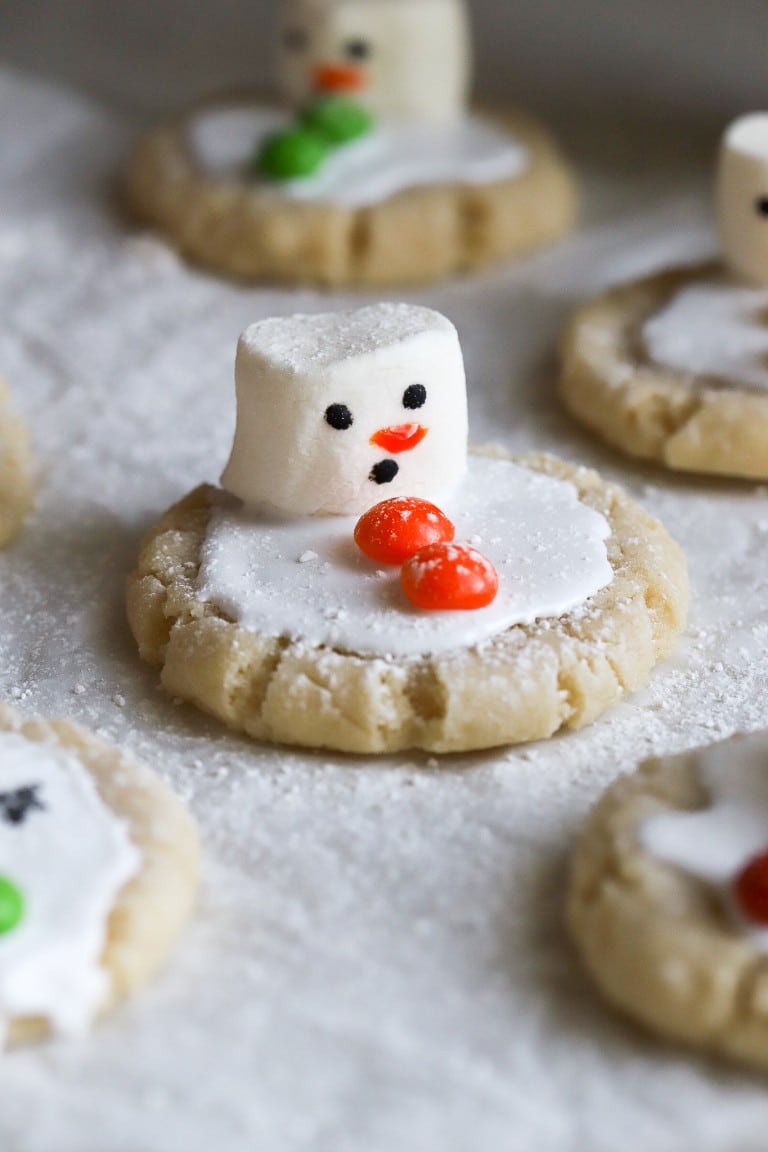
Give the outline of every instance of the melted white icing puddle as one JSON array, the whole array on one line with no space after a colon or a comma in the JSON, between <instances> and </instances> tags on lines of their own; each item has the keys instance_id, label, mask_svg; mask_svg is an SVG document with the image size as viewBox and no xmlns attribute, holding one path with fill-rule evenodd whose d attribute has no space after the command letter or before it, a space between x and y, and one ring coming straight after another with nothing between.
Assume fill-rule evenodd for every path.
<instances>
[{"instance_id":1,"label":"melted white icing puddle","mask_svg":"<svg viewBox=\"0 0 768 1152\"><path fill-rule=\"evenodd\" d=\"M605 517L580 502L575 487L503 461L473 457L461 487L440 505L456 525L456 540L474 544L494 563L500 578L500 592L492 606L469 612L422 612L411 606L401 590L398 567L381 568L361 555L352 538L357 517L318 517L278 521L227 498L213 511L199 577L199 599L212 602L246 630L362 654L401 657L443 652L480 643L514 625L559 616L581 605L613 579L605 542L611 530Z\"/></svg>"},{"instance_id":2,"label":"melted white icing puddle","mask_svg":"<svg viewBox=\"0 0 768 1152\"><path fill-rule=\"evenodd\" d=\"M646 322L643 333L647 353L655 363L695 377L716 377L719 382L756 390L768 389L768 323L763 318L768 308L768 290L749 288L738 282L714 277L711 282L698 283L678 291L666 306Z\"/></svg>"},{"instance_id":3,"label":"melted white icing puddle","mask_svg":"<svg viewBox=\"0 0 768 1152\"><path fill-rule=\"evenodd\" d=\"M446 183L487 184L520 176L529 164L528 150L507 133L480 118L471 116L447 124L381 123L371 135L335 150L318 173L306 179L275 183L260 181L260 187L269 188L277 195L296 200L330 202L347 207L359 207L381 201L409 187ZM243 177L254 153L267 136L292 122L285 110L254 106L236 106L202 112L189 122L188 139L194 155L203 168L214 175Z\"/></svg>"},{"instance_id":4,"label":"melted white icing puddle","mask_svg":"<svg viewBox=\"0 0 768 1152\"><path fill-rule=\"evenodd\" d=\"M640 842L648 853L719 889L725 904L732 917L762 950L768 950L768 931L748 923L738 910L730 890L732 882L754 856L768 850L768 734L760 733L738 740L719 743L701 752L699 769L701 781L710 798L710 806L700 811L664 813L649 820L639 829Z\"/></svg>"},{"instance_id":5,"label":"melted white icing puddle","mask_svg":"<svg viewBox=\"0 0 768 1152\"><path fill-rule=\"evenodd\" d=\"M46 1018L57 1032L78 1033L88 1028L107 991L107 976L100 963L106 938L107 921L120 889L137 871L141 860L123 825L101 801L91 777L73 753L51 746L29 742L17 734L0 734L0 793L6 798L21 789L34 788L37 802L17 824L6 818L0 804L0 873L22 892L26 908L19 926L0 937L0 1041L10 1019L25 1015Z\"/></svg>"}]
</instances>

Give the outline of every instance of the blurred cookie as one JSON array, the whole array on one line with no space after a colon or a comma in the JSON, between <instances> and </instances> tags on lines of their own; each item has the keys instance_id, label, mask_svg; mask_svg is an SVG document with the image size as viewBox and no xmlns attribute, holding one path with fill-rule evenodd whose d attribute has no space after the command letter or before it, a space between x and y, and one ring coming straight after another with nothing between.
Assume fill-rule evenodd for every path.
<instances>
[{"instance_id":1,"label":"blurred cookie","mask_svg":"<svg viewBox=\"0 0 768 1152\"><path fill-rule=\"evenodd\" d=\"M470 35L465 0L334 0L322 5L283 0L279 58L280 102L244 98L207 104L148 135L131 159L127 187L128 203L138 218L159 229L188 259L234 278L345 286L423 282L474 269L553 241L571 228L576 214L575 180L549 134L524 115L486 115L469 111Z\"/></svg>"},{"instance_id":2,"label":"blurred cookie","mask_svg":"<svg viewBox=\"0 0 768 1152\"><path fill-rule=\"evenodd\" d=\"M6 385L0 379L0 547L8 543L17 531L32 501L31 460L27 434L22 422L11 411Z\"/></svg>"},{"instance_id":3,"label":"blurred cookie","mask_svg":"<svg viewBox=\"0 0 768 1152\"><path fill-rule=\"evenodd\" d=\"M88 1030L94 1019L145 982L165 958L190 913L198 884L198 842L195 827L183 804L155 775L81 728L66 721L23 720L0 703L0 1045L32 1041L49 1034L76 1035Z\"/></svg>"},{"instance_id":4,"label":"blurred cookie","mask_svg":"<svg viewBox=\"0 0 768 1152\"><path fill-rule=\"evenodd\" d=\"M764 733L730 740L681 755L649 761L634 775L620 779L598 803L578 842L574 856L569 897L569 920L572 933L586 966L607 998L634 1019L663 1036L768 1069L768 736Z\"/></svg>"}]
</instances>

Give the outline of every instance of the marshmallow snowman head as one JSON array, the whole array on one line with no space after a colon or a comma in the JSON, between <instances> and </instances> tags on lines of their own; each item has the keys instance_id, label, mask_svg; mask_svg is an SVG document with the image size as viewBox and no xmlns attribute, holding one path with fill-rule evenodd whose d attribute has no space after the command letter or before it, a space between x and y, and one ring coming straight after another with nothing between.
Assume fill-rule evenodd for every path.
<instances>
[{"instance_id":1,"label":"marshmallow snowman head","mask_svg":"<svg viewBox=\"0 0 768 1152\"><path fill-rule=\"evenodd\" d=\"M464 366L457 331L447 318L427 308L398 304L381 304L350 312L272 319L253 324L240 338L236 363L237 425L231 458L222 477L223 487L247 503L265 505L287 516L322 514L359 515L386 498L405 495L437 500L458 484L466 468L468 417Z\"/></svg>"},{"instance_id":2,"label":"marshmallow snowman head","mask_svg":"<svg viewBox=\"0 0 768 1152\"><path fill-rule=\"evenodd\" d=\"M461 116L466 106L470 74L470 32L465 0L283 0L281 25L280 78L282 91L290 104L299 107L322 95L341 94L354 98L378 117L412 120L450 120Z\"/></svg>"},{"instance_id":3,"label":"marshmallow snowman head","mask_svg":"<svg viewBox=\"0 0 768 1152\"><path fill-rule=\"evenodd\" d=\"M722 141L717 186L717 214L722 253L726 263L735 274L757 285L768 286L768 112L743 116L728 127Z\"/></svg>"}]
</instances>

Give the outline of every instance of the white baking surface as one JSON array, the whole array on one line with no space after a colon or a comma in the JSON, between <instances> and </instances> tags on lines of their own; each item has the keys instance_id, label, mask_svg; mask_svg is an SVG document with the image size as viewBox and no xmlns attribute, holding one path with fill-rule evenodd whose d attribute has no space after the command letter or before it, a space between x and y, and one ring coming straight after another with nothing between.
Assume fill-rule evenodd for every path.
<instances>
[{"instance_id":1,"label":"white baking surface","mask_svg":"<svg viewBox=\"0 0 768 1152\"><path fill-rule=\"evenodd\" d=\"M649 753L672 751L768 723L768 503L762 487L678 478L628 463L577 431L554 400L552 343L571 306L601 285L709 250L706 168L687 169L677 143L632 157L625 132L587 150L597 158L585 226L562 247L511 269L407 297L442 309L458 324L467 356L474 439L496 438L515 450L542 446L602 467L662 518L688 552L695 597L690 628L676 657L657 672L648 688L584 732L522 749L432 762L421 756L374 761L261 749L159 692L156 671L140 665L124 619L122 585L142 534L157 513L199 480L216 478L226 458L234 421L233 358L237 334L252 320L274 313L328 309L328 298L312 292L243 290L187 270L157 241L132 235L114 215L110 184L132 127L71 98L3 73L0 84L0 365L32 427L40 468L39 508L18 543L0 556L0 692L25 712L66 713L139 754L188 797L204 834L205 880L199 913L163 975L87 1039L14 1053L1 1061L0 1149L27 1152L579 1152L732 1152L760 1147L768 1120L765 1082L664 1047L608 1012L578 968L562 924L566 853L588 807L615 775Z\"/></svg>"}]
</instances>

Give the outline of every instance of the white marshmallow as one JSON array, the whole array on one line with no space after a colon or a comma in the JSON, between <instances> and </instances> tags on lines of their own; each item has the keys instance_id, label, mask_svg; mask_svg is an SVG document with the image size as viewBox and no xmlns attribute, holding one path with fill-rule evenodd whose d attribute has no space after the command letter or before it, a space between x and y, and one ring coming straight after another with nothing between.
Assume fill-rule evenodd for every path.
<instances>
[{"instance_id":1,"label":"white marshmallow","mask_svg":"<svg viewBox=\"0 0 768 1152\"><path fill-rule=\"evenodd\" d=\"M327 92L344 92L381 118L447 120L459 118L466 108L471 68L469 16L464 0L284 0L281 22L280 79L282 92L290 104L298 107Z\"/></svg>"},{"instance_id":2,"label":"white marshmallow","mask_svg":"<svg viewBox=\"0 0 768 1152\"><path fill-rule=\"evenodd\" d=\"M236 363L237 425L231 458L222 478L223 487L247 503L262 504L294 517L317 513L359 515L380 500L404 494L438 500L458 484L466 469L468 423L465 372L457 331L447 318L429 309L402 304L379 304L351 312L272 319L253 324L240 338Z\"/></svg>"},{"instance_id":3,"label":"white marshmallow","mask_svg":"<svg viewBox=\"0 0 768 1152\"><path fill-rule=\"evenodd\" d=\"M717 204L718 224L723 258L734 273L757 285L768 285L768 113L758 113L745 116L732 123L724 135L721 147L717 188Z\"/></svg>"}]
</instances>

